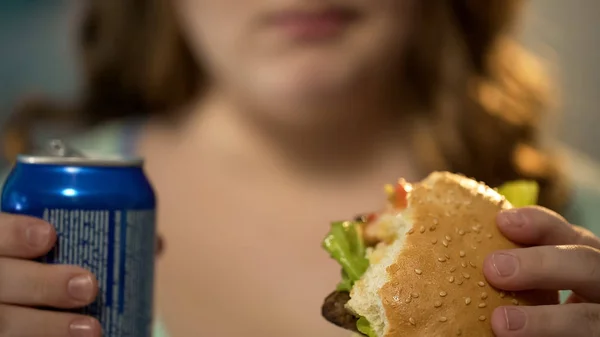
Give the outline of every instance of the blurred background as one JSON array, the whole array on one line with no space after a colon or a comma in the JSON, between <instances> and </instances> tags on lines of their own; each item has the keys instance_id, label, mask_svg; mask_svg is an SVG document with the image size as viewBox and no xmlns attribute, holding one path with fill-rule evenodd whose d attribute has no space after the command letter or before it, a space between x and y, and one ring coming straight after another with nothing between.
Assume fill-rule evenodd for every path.
<instances>
[{"instance_id":1,"label":"blurred background","mask_svg":"<svg viewBox=\"0 0 600 337\"><path fill-rule=\"evenodd\" d=\"M600 105L600 96L596 93L600 85L600 33L600 0L530 0L521 33L523 41L549 64L558 84L561 94L560 119L553 122L560 126L556 131L560 140L600 161L600 133L596 129L600 121L597 109ZM86 1L74 0L0 0L0 124L4 123L17 105L26 97L42 93L61 99L76 97L78 86L77 65L72 46L74 28L77 18L77 7L83 5Z\"/></svg>"}]
</instances>

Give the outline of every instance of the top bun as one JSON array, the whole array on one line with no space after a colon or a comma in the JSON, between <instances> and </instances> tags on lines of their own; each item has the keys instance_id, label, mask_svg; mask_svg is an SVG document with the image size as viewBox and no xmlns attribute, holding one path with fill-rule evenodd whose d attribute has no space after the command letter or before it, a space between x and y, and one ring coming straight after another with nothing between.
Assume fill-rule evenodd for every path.
<instances>
[{"instance_id":1,"label":"top bun","mask_svg":"<svg viewBox=\"0 0 600 337\"><path fill-rule=\"evenodd\" d=\"M528 291L516 293L505 293L488 284L482 272L482 266L485 256L495 251L520 247L501 235L496 225L496 217L499 211L513 207L499 193L483 184L459 175L443 172L435 172L418 184L405 184L407 195L407 208L400 211L388 211L380 216L375 225L380 232L392 238L389 244L380 244L370 255L371 264L368 270L352 289L346 308L355 314L365 317L370 323L372 329L379 337L434 336L494 336L490 323L491 314L496 307L507 305L536 305L557 303L558 295L556 291Z\"/></svg>"}]
</instances>

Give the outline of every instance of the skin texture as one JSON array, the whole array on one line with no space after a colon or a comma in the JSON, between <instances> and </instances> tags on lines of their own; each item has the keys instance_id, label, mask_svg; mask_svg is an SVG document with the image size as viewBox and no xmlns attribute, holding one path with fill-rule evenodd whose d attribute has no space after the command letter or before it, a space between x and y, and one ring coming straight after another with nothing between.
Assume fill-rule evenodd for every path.
<instances>
[{"instance_id":1,"label":"skin texture","mask_svg":"<svg viewBox=\"0 0 600 337\"><path fill-rule=\"evenodd\" d=\"M45 254L55 244L56 234L50 225L40 220L27 217L0 214L0 273L1 277L0 296L0 336L38 336L63 337L72 333L84 333L81 337L100 337L100 328L98 322L90 318L78 315L43 311L25 306L48 306L67 309L86 305L92 301L97 292L97 284L93 275L81 268L74 266L48 266L25 260Z\"/></svg>"},{"instance_id":2,"label":"skin texture","mask_svg":"<svg viewBox=\"0 0 600 337\"><path fill-rule=\"evenodd\" d=\"M572 289L574 292L564 305L532 307L504 307L496 309L492 318L492 326L497 337L528 336L597 336L600 328L600 290L597 285L600 280L598 269L600 262L600 240L587 230L570 224L557 214L541 208L532 207L501 213L498 218L499 229L509 238L516 242L533 247L497 252L486 259L484 272L490 283L503 289L512 290L522 290L538 288L551 289ZM511 256L507 259L497 258L500 254Z\"/></svg>"},{"instance_id":3,"label":"skin texture","mask_svg":"<svg viewBox=\"0 0 600 337\"><path fill-rule=\"evenodd\" d=\"M355 106L363 100L373 103L373 98L382 95L388 83L382 80L391 72L399 71L409 32L411 13L418 2L413 0L345 1L277 1L255 0L175 0L175 7L188 42L209 73L217 80L212 83L244 105L238 112L267 123L296 130L307 126L322 127L341 122L345 119L366 117L361 114L352 114L347 110L352 107L341 102L350 102ZM300 37L274 22L282 14L296 11L312 13L340 6L357 14L355 22L328 37L312 38ZM355 95L361 99L348 100Z\"/></svg>"},{"instance_id":4,"label":"skin texture","mask_svg":"<svg viewBox=\"0 0 600 337\"><path fill-rule=\"evenodd\" d=\"M411 7L420 2L412 0L293 1L257 0L173 0L181 28L209 76L208 90L181 111L186 117L174 126L151 120L141 132L136 151L147 158L147 170L160 199L159 226L167 245L157 269L157 311L174 337L193 336L347 336L346 332L325 322L317 313L324 295L339 281L339 269L318 247L331 219L345 219L380 206L381 186L402 176L415 181L424 174L412 165L410 145L403 136L403 124L390 117L402 112L403 105L388 94L393 85L389 75L401 69L403 53L417 32L411 32ZM59 337L69 336L69 325L89 333L83 336L99 336L97 323L68 314L29 309L32 304L63 307L75 305L66 292L69 277L87 273L77 267L43 266L24 260L48 251L56 235L47 229L44 240L32 250L25 249L25 229L32 219L4 216L0 218L0 270L10 267L11 273L0 273L0 294L13 297L0 298L0 336ZM360 13L362 19L325 41L300 42L263 22L270 13L300 7L313 8L336 3L351 7ZM567 262L584 271L590 270L589 261L560 253ZM557 222L541 223L530 222L548 233ZM93 283L85 298L92 298L95 290Z\"/></svg>"}]
</instances>

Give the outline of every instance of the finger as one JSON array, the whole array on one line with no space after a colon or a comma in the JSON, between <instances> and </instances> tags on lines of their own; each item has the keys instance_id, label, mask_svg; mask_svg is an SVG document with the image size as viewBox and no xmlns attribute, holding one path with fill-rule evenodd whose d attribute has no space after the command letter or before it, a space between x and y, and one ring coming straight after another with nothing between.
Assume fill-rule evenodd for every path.
<instances>
[{"instance_id":1,"label":"finger","mask_svg":"<svg viewBox=\"0 0 600 337\"><path fill-rule=\"evenodd\" d=\"M0 303L34 306L46 306L60 308L74 308L84 306L93 302L97 294L97 282L94 276L88 271L77 266L65 265L53 265L37 263L32 261L18 260L6 258L0 258Z\"/></svg>"},{"instance_id":2,"label":"finger","mask_svg":"<svg viewBox=\"0 0 600 337\"><path fill-rule=\"evenodd\" d=\"M581 227L570 224L561 216L556 213L544 208L538 207L526 207L524 208L514 209L503 211L498 214L497 221L500 230L506 237L515 242L527 245L562 245L566 244L581 245L586 245L600 249L600 240L589 231Z\"/></svg>"},{"instance_id":3,"label":"finger","mask_svg":"<svg viewBox=\"0 0 600 337\"><path fill-rule=\"evenodd\" d=\"M566 336L573 337L587 337L600 336L600 305L596 304L566 304L562 305L527 307L501 307L496 309L492 315L491 323L494 332L497 337L560 337Z\"/></svg>"},{"instance_id":4,"label":"finger","mask_svg":"<svg viewBox=\"0 0 600 337\"><path fill-rule=\"evenodd\" d=\"M55 243L56 235L54 228L49 224L43 220L31 217L12 215L13 214L0 213L0 256L14 257L19 258L33 258L41 256L47 253Z\"/></svg>"},{"instance_id":5,"label":"finger","mask_svg":"<svg viewBox=\"0 0 600 337\"><path fill-rule=\"evenodd\" d=\"M499 288L512 291L536 289L547 289L556 290L569 289L580 295L593 301L600 301L600 255L600 250L586 246L541 246L496 252L485 258L483 269L484 274L490 283Z\"/></svg>"},{"instance_id":6,"label":"finger","mask_svg":"<svg viewBox=\"0 0 600 337\"><path fill-rule=\"evenodd\" d=\"M36 337L40 336L49 337L81 336L90 337L102 337L101 327L98 321L90 317L68 313L63 313L52 311L44 311L35 309L5 305L0 305L0 336L29 337Z\"/></svg>"}]
</instances>

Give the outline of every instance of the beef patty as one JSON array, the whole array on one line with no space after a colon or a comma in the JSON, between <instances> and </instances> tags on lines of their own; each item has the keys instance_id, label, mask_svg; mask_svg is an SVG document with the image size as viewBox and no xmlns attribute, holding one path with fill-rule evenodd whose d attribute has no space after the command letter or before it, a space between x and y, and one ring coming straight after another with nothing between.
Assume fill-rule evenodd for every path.
<instances>
[{"instance_id":1,"label":"beef patty","mask_svg":"<svg viewBox=\"0 0 600 337\"><path fill-rule=\"evenodd\" d=\"M346 291L335 291L326 297L322 306L322 316L330 322L338 326L355 332L360 333L357 329L357 325L356 325L358 318L356 317L345 308L345 304L349 301L350 297L349 293Z\"/></svg>"}]
</instances>

